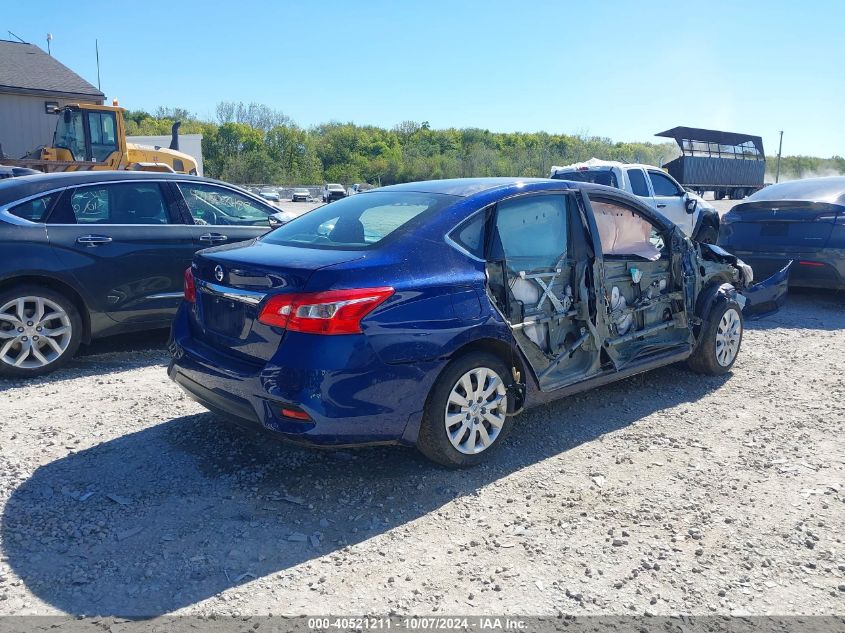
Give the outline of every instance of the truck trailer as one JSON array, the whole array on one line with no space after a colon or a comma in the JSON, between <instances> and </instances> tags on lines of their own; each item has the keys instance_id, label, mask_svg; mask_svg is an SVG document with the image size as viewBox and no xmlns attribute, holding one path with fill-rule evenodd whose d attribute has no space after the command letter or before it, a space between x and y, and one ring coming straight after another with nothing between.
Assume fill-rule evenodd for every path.
<instances>
[{"instance_id":1,"label":"truck trailer","mask_svg":"<svg viewBox=\"0 0 845 633\"><path fill-rule=\"evenodd\" d=\"M663 165L670 175L685 187L701 195L706 191L713 191L715 199L720 200L726 197L738 200L759 190L764 186L765 158L761 136L688 127L676 127L655 135L675 139L681 151L681 156Z\"/></svg>"}]
</instances>

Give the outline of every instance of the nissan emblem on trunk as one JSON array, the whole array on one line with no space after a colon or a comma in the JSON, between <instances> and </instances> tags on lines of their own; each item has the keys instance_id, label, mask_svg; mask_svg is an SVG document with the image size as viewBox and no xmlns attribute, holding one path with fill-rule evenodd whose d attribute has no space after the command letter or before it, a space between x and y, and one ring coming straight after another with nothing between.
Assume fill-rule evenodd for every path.
<instances>
[{"instance_id":1,"label":"nissan emblem on trunk","mask_svg":"<svg viewBox=\"0 0 845 633\"><path fill-rule=\"evenodd\" d=\"M218 265L216 265L214 270L214 274L215 278L218 282L222 282L224 278L224 272L222 266Z\"/></svg>"}]
</instances>

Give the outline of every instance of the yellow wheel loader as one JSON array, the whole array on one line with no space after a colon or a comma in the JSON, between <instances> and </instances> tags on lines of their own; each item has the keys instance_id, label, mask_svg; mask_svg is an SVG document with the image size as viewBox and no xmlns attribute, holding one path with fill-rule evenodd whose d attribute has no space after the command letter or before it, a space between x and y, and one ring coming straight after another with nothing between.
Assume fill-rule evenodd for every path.
<instances>
[{"instance_id":1,"label":"yellow wheel loader","mask_svg":"<svg viewBox=\"0 0 845 633\"><path fill-rule=\"evenodd\" d=\"M19 167L25 167L44 172L99 170L135 170L197 174L197 163L193 157L179 151L178 134L179 121L174 124L172 130L172 140L169 148L150 147L126 142L124 108L118 106L116 100L113 106L90 104L79 104L67 105L57 111L58 119L52 145L37 148L20 159L11 159L3 156L0 149L0 164Z\"/></svg>"}]
</instances>

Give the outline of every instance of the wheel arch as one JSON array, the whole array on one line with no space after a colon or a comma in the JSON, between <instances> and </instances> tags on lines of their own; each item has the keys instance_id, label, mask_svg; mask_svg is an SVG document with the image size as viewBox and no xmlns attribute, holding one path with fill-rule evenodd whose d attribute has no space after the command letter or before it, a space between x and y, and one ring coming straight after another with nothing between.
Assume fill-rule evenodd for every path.
<instances>
[{"instance_id":1,"label":"wheel arch","mask_svg":"<svg viewBox=\"0 0 845 633\"><path fill-rule=\"evenodd\" d=\"M503 377L511 382L508 386L509 392L513 397L513 411L517 412L521 411L525 403L526 387L528 380L528 367L515 344L511 344L501 339L489 337L485 337L472 340L456 348L448 357L450 362L472 352L484 352L491 353L502 361L511 371L516 370L520 376L518 382L513 375ZM437 378L438 380L445 369L445 364Z\"/></svg>"},{"instance_id":2,"label":"wheel arch","mask_svg":"<svg viewBox=\"0 0 845 633\"><path fill-rule=\"evenodd\" d=\"M697 339L704 328L702 327L708 321L714 305L718 300L722 298L735 300L737 293L736 287L729 283L722 283L715 281L701 291L696 302L695 315L702 321L702 325L698 326L697 330L695 333Z\"/></svg>"},{"instance_id":3,"label":"wheel arch","mask_svg":"<svg viewBox=\"0 0 845 633\"><path fill-rule=\"evenodd\" d=\"M80 293L69 284L56 278L45 275L32 274L7 279L0 281L0 292L4 292L18 286L31 285L44 286L63 295L74 304L78 311L83 324L82 343L91 343L91 319L86 305Z\"/></svg>"}]
</instances>

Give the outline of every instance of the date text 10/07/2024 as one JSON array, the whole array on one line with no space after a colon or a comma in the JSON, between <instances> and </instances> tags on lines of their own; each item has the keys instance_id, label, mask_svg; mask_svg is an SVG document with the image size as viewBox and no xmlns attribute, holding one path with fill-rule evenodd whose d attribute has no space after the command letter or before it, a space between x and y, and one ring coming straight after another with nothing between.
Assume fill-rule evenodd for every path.
<instances>
[{"instance_id":1,"label":"date text 10/07/2024","mask_svg":"<svg viewBox=\"0 0 845 633\"><path fill-rule=\"evenodd\" d=\"M391 630L448 631L446 630L518 631L527 630L528 622L517 618L476 616L476 617L357 617L322 618L317 617L308 619L308 628L315 630Z\"/></svg>"}]
</instances>

